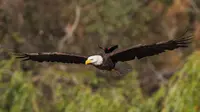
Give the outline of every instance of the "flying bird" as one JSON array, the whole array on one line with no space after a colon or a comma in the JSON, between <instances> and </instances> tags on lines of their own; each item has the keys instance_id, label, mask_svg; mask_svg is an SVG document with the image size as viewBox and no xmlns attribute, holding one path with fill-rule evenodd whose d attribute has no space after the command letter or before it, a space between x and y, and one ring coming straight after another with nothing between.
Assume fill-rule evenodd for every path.
<instances>
[{"instance_id":1,"label":"flying bird","mask_svg":"<svg viewBox=\"0 0 200 112\"><path fill-rule=\"evenodd\" d=\"M168 50L173 50L179 48L183 48L188 47L188 46L191 42L191 36L183 36L176 39L171 40L153 44L145 45L133 46L125 49L119 50L117 50L118 46L118 45L111 46L110 48L103 48L99 46L99 48L103 50L105 52L94 55L88 56L87 56L66 53L52 52L32 53L20 53L18 54L18 58L22 58L23 61L30 60L40 62L53 62L72 63L79 64L92 65L101 70L105 70L109 71L114 70L120 72L115 65L119 62L123 62L133 60L136 58L138 59L159 54Z\"/></svg>"}]
</instances>

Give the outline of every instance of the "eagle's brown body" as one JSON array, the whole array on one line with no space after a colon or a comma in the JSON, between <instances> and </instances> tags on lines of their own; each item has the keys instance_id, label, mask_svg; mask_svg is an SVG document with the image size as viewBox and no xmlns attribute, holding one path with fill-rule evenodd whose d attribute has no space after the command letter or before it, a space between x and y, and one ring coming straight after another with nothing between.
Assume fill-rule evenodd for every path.
<instances>
[{"instance_id":1,"label":"eagle's brown body","mask_svg":"<svg viewBox=\"0 0 200 112\"><path fill-rule=\"evenodd\" d=\"M111 71L111 70L115 68L115 66L116 62L113 62L111 58L110 59L110 54L104 53L106 54L99 54L103 57L104 63L101 65L96 65L98 66L94 65L94 66L98 68L98 69Z\"/></svg>"}]
</instances>

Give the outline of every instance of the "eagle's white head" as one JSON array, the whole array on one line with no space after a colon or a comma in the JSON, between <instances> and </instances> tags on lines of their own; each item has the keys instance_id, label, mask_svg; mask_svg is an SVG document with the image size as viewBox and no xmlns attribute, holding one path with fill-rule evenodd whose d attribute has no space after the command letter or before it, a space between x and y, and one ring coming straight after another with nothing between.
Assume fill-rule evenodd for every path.
<instances>
[{"instance_id":1,"label":"eagle's white head","mask_svg":"<svg viewBox=\"0 0 200 112\"><path fill-rule=\"evenodd\" d=\"M103 57L99 55L92 55L94 56L89 56L85 62L86 65L90 64L97 65L101 65L103 62Z\"/></svg>"}]
</instances>

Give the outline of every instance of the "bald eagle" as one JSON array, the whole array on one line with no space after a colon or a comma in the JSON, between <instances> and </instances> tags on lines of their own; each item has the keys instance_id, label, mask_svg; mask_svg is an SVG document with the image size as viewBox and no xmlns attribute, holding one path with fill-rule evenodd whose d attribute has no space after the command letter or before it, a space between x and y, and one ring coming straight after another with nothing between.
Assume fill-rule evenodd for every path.
<instances>
[{"instance_id":1,"label":"bald eagle","mask_svg":"<svg viewBox=\"0 0 200 112\"><path fill-rule=\"evenodd\" d=\"M29 60L41 62L47 61L45 62L53 62L72 63L79 64L92 65L99 69L104 70L110 71L114 69L115 70L116 69L115 65L119 62L123 62L133 60L136 58L139 59L150 56L156 55L160 53L164 52L167 50L173 50L179 48L183 48L188 47L189 43L191 43L191 36L183 36L185 37L180 37L177 39L167 41L153 44L148 45L144 45L134 46L124 49L120 50L116 50L118 47L118 45L115 45L109 48L105 48L99 47L101 49L105 52L90 56L86 56L73 54L64 53L54 52L31 53L20 53L18 54L18 58L22 58L24 61Z\"/></svg>"}]
</instances>

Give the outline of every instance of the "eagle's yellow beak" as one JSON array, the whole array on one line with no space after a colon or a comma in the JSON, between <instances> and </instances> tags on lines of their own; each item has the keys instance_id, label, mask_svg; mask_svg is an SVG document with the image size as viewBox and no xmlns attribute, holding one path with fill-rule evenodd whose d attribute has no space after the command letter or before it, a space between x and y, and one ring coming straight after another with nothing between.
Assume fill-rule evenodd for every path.
<instances>
[{"instance_id":1,"label":"eagle's yellow beak","mask_svg":"<svg viewBox=\"0 0 200 112\"><path fill-rule=\"evenodd\" d=\"M85 63L87 65L91 63L91 60L86 60Z\"/></svg>"}]
</instances>

